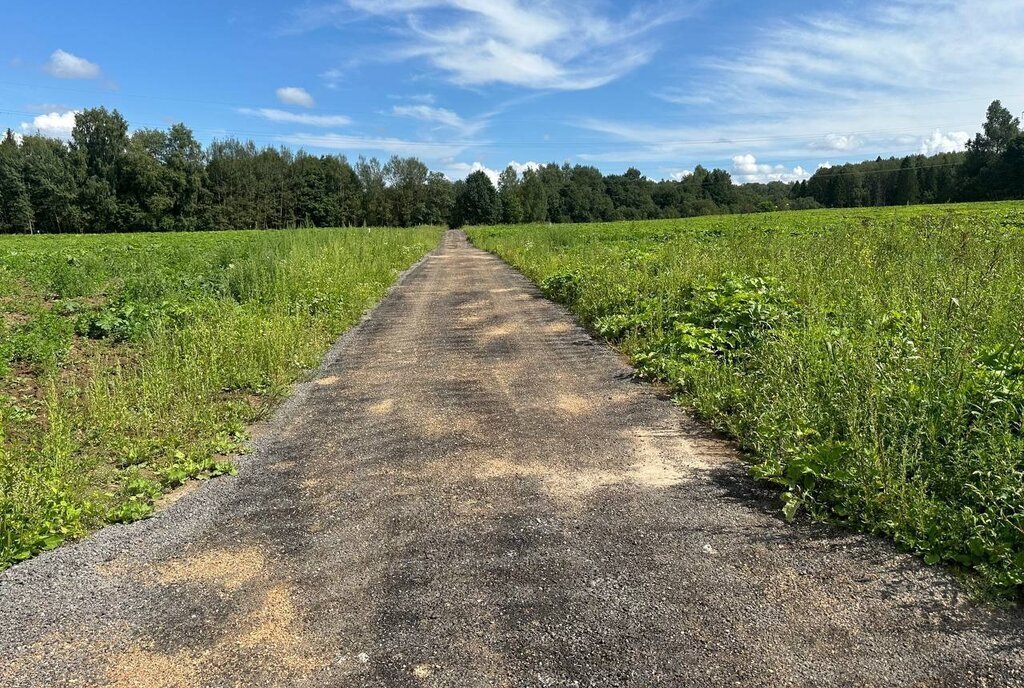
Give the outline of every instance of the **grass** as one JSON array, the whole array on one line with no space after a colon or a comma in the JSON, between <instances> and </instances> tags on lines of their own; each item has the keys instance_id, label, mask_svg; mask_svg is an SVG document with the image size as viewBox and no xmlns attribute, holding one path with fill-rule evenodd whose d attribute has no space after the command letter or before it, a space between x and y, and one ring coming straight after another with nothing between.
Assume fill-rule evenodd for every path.
<instances>
[{"instance_id":1,"label":"grass","mask_svg":"<svg viewBox=\"0 0 1024 688\"><path fill-rule=\"evenodd\" d=\"M789 213L598 225L470 228L471 240L522 270L553 298L567 304L582 322L626 352L643 375L669 383L702 417L735 437L749 454L756 477L779 484L788 518L801 513L886 535L932 564L948 562L991 593L1020 598L1024 585L1024 203Z\"/></svg>"},{"instance_id":2,"label":"grass","mask_svg":"<svg viewBox=\"0 0 1024 688\"><path fill-rule=\"evenodd\" d=\"M439 242L440 229L408 230L322 230L0 238L0 569L106 523L134 521L150 514L159 495L190 480L234 471L224 457L245 450L246 426L264 416L304 371L316 365L334 340L380 298L397 276Z\"/></svg>"}]
</instances>

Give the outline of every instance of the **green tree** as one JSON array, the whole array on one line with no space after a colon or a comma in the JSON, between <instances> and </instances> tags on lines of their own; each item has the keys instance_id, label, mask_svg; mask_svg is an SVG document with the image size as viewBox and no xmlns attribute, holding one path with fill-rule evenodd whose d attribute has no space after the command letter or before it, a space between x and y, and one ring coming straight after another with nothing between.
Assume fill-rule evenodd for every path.
<instances>
[{"instance_id":1,"label":"green tree","mask_svg":"<svg viewBox=\"0 0 1024 688\"><path fill-rule=\"evenodd\" d=\"M617 218L631 220L637 220L658 217L658 210L652 198L654 185L635 168L630 168L624 175L610 175L604 178L607 192L614 206Z\"/></svg>"},{"instance_id":2,"label":"green tree","mask_svg":"<svg viewBox=\"0 0 1024 688\"><path fill-rule=\"evenodd\" d=\"M611 199L607 196L603 175L594 167L577 165L570 171L568 184L563 188L564 205L571 221L576 222L589 222L609 220L613 217L614 208Z\"/></svg>"},{"instance_id":3,"label":"green tree","mask_svg":"<svg viewBox=\"0 0 1024 688\"><path fill-rule=\"evenodd\" d=\"M211 198L210 221L214 227L224 229L239 229L254 228L258 226L256 194L258 190L255 169L256 147L251 141L244 143L234 139L211 142L207 154L207 187Z\"/></svg>"},{"instance_id":4,"label":"green tree","mask_svg":"<svg viewBox=\"0 0 1024 688\"><path fill-rule=\"evenodd\" d=\"M78 186L75 162L67 146L60 140L37 135L24 136L21 146L24 179L34 212L34 227L37 232L62 232L77 231L81 229L79 207L77 202Z\"/></svg>"},{"instance_id":5,"label":"green tree","mask_svg":"<svg viewBox=\"0 0 1024 688\"><path fill-rule=\"evenodd\" d=\"M994 100L987 109L986 121L983 125L984 136L978 135L973 143L977 146L991 153L1000 154L1006 151L1014 139L1020 135L1020 120L1012 115L1010 111L1003 106L999 100Z\"/></svg>"},{"instance_id":6,"label":"green tree","mask_svg":"<svg viewBox=\"0 0 1024 688\"><path fill-rule=\"evenodd\" d=\"M897 205L915 204L919 202L920 196L918 174L914 162L913 156L904 159L901 165L895 192L895 201Z\"/></svg>"},{"instance_id":7,"label":"green tree","mask_svg":"<svg viewBox=\"0 0 1024 688\"><path fill-rule=\"evenodd\" d=\"M349 227L363 225L362 202L362 192L360 183L357 175L344 156L328 156L321 159L326 188L326 192L332 199L330 203L332 215L329 221L329 226Z\"/></svg>"},{"instance_id":8,"label":"green tree","mask_svg":"<svg viewBox=\"0 0 1024 688\"><path fill-rule=\"evenodd\" d=\"M10 129L0 144L0 231L5 232L32 231L34 218L29 195L24 183L21 150Z\"/></svg>"},{"instance_id":9,"label":"green tree","mask_svg":"<svg viewBox=\"0 0 1024 688\"><path fill-rule=\"evenodd\" d=\"M501 210L501 222L508 224L516 224L522 221L523 215L523 208L520 191L520 184L518 172L513 166L509 165L499 176L498 193Z\"/></svg>"},{"instance_id":10,"label":"green tree","mask_svg":"<svg viewBox=\"0 0 1024 688\"><path fill-rule=\"evenodd\" d=\"M568 164L560 165L552 163L539 168L537 173L544 188L544 197L547 204L546 221L554 223L571 222L569 214L564 201L564 191L568 185L571 169Z\"/></svg>"},{"instance_id":11,"label":"green tree","mask_svg":"<svg viewBox=\"0 0 1024 688\"><path fill-rule=\"evenodd\" d=\"M454 185L441 172L431 172L428 177L426 185L426 215L423 220L423 224L434 225L442 225L449 224L455 205L455 192Z\"/></svg>"},{"instance_id":12,"label":"green tree","mask_svg":"<svg viewBox=\"0 0 1024 688\"><path fill-rule=\"evenodd\" d=\"M380 163L375 157L369 160L359 157L355 169L363 191L363 213L365 223L370 226L388 226L391 222L385 175Z\"/></svg>"},{"instance_id":13,"label":"green tree","mask_svg":"<svg viewBox=\"0 0 1024 688\"><path fill-rule=\"evenodd\" d=\"M498 223L501 217L501 208L496 189L487 174L482 171L477 171L469 175L460 189L457 197L452 226L458 227L465 225L486 225Z\"/></svg>"},{"instance_id":14,"label":"green tree","mask_svg":"<svg viewBox=\"0 0 1024 688\"><path fill-rule=\"evenodd\" d=\"M119 223L118 187L121 182L120 175L125 165L129 142L127 122L117 110L109 111L102 107L85 110L77 115L72 134L71 150L77 157L83 179L79 191L79 203L86 226L92 231L115 231L123 228Z\"/></svg>"},{"instance_id":15,"label":"green tree","mask_svg":"<svg viewBox=\"0 0 1024 688\"><path fill-rule=\"evenodd\" d=\"M179 122L171 126L166 135L164 147L159 158L165 169L166 188L172 199L170 211L174 227L181 230L195 230L207 226L210 201L205 156L201 145L195 138L192 130Z\"/></svg>"},{"instance_id":16,"label":"green tree","mask_svg":"<svg viewBox=\"0 0 1024 688\"><path fill-rule=\"evenodd\" d=\"M326 227L331 225L338 214L337 197L329 190L328 170L321 159L300 151L296 156L289 170L291 179L291 194L294 201L294 215L299 226Z\"/></svg>"},{"instance_id":17,"label":"green tree","mask_svg":"<svg viewBox=\"0 0 1024 688\"><path fill-rule=\"evenodd\" d=\"M393 222L399 226L407 227L426 223L425 219L427 215L426 196L427 192L426 185L429 171L425 164L415 158L402 158L394 155L384 167L383 171L390 208L390 216Z\"/></svg>"},{"instance_id":18,"label":"green tree","mask_svg":"<svg viewBox=\"0 0 1024 688\"><path fill-rule=\"evenodd\" d=\"M548 219L548 205L544 183L538 171L534 169L528 169L524 171L519 190L521 199L522 221L533 223L543 222Z\"/></svg>"}]
</instances>

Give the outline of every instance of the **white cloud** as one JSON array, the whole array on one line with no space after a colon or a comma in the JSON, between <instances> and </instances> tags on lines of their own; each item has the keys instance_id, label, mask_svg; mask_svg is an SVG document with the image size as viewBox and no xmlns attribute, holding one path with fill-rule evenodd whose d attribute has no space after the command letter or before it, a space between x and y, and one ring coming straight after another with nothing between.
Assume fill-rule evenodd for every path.
<instances>
[{"instance_id":1,"label":"white cloud","mask_svg":"<svg viewBox=\"0 0 1024 688\"><path fill-rule=\"evenodd\" d=\"M316 115L301 113L294 113L278 109L266 108L253 109L249 108L240 108L239 113L244 115L262 118L272 122L283 123L292 123L324 128L350 125L351 121L349 117L341 115Z\"/></svg>"},{"instance_id":2,"label":"white cloud","mask_svg":"<svg viewBox=\"0 0 1024 688\"><path fill-rule=\"evenodd\" d=\"M940 129L935 129L930 136L921 143L920 154L929 155L961 151L965 149L967 143L971 138L970 134L963 131L943 133Z\"/></svg>"},{"instance_id":3,"label":"white cloud","mask_svg":"<svg viewBox=\"0 0 1024 688\"><path fill-rule=\"evenodd\" d=\"M400 116L415 119L442 127L454 130L460 135L466 137L473 137L485 128L488 124L486 117L474 120L467 120L451 110L427 105L404 105L393 107L393 114Z\"/></svg>"},{"instance_id":4,"label":"white cloud","mask_svg":"<svg viewBox=\"0 0 1024 688\"><path fill-rule=\"evenodd\" d=\"M458 180L465 179L468 175L478 171L483 171L491 180L497 186L501 172L509 167L513 167L520 176L528 169L538 170L542 165L533 161L522 163L511 161L504 167L499 170L490 168L478 161L473 163L457 162L450 162L446 164L444 172L450 180Z\"/></svg>"},{"instance_id":5,"label":"white cloud","mask_svg":"<svg viewBox=\"0 0 1024 688\"><path fill-rule=\"evenodd\" d=\"M720 54L688 69L692 77L655 94L679 107L674 118L661 107L658 120L609 121L590 117L574 124L604 134L619 146L585 151L587 159L614 162L659 161L681 166L750 152L763 159L813 160L821 150L850 159L899 156L957 148L961 132L979 131L988 103L1000 97L1013 112L1024 108L1019 84L1024 62L1024 4L1018 0L867 0L858 4L834 4L831 11L811 11L735 37L741 49ZM935 128L945 133L932 140Z\"/></svg>"},{"instance_id":6,"label":"white cloud","mask_svg":"<svg viewBox=\"0 0 1024 688\"><path fill-rule=\"evenodd\" d=\"M844 135L829 133L824 136L821 141L812 143L811 147L817 150L838 151L843 152L850 151L854 151L861 146L861 142L859 138L853 135Z\"/></svg>"},{"instance_id":7,"label":"white cloud","mask_svg":"<svg viewBox=\"0 0 1024 688\"><path fill-rule=\"evenodd\" d=\"M594 3L583 0L571 0L555 3L544 0L347 0L300 11L299 28L344 24L361 15L389 18L402 36L401 44L382 48L391 59L423 59L447 74L454 83L467 86L501 83L536 89L576 90L589 89L611 82L650 60L656 47L647 35L653 27L679 19L684 13L678 9L668 11L662 6L631 12L619 19L600 13Z\"/></svg>"},{"instance_id":8,"label":"white cloud","mask_svg":"<svg viewBox=\"0 0 1024 688\"><path fill-rule=\"evenodd\" d=\"M70 140L78 112L69 110L66 112L53 112L36 116L31 123L23 122L20 126L21 132L26 135L39 134L44 136L66 140Z\"/></svg>"},{"instance_id":9,"label":"white cloud","mask_svg":"<svg viewBox=\"0 0 1024 688\"><path fill-rule=\"evenodd\" d=\"M460 162L449 164L444 171L447 177L454 181L464 179L474 172L483 171L491 180L496 187L499 180L500 171L488 167L479 162L468 163Z\"/></svg>"},{"instance_id":10,"label":"white cloud","mask_svg":"<svg viewBox=\"0 0 1024 688\"><path fill-rule=\"evenodd\" d=\"M801 165L790 169L780 164L775 165L760 163L753 154L745 154L732 157L733 167L738 182L743 183L781 181L785 182L800 181L812 176Z\"/></svg>"},{"instance_id":11,"label":"white cloud","mask_svg":"<svg viewBox=\"0 0 1024 688\"><path fill-rule=\"evenodd\" d=\"M292 105L302 107L311 108L315 107L315 101L311 95L304 89L299 87L284 87L277 89L276 94L279 101L287 105Z\"/></svg>"},{"instance_id":12,"label":"white cloud","mask_svg":"<svg viewBox=\"0 0 1024 688\"><path fill-rule=\"evenodd\" d=\"M358 135L345 135L334 133L315 134L307 133L296 133L277 138L283 143L297 147L336 150L354 154L369 152L379 152L402 156L412 156L427 160L438 160L453 159L464 152L472 144L437 143L426 141L416 141L391 137L374 137Z\"/></svg>"},{"instance_id":13,"label":"white cloud","mask_svg":"<svg viewBox=\"0 0 1024 688\"><path fill-rule=\"evenodd\" d=\"M692 176L693 172L692 170L678 170L680 171L669 172L668 178L675 181L681 181L687 177Z\"/></svg>"},{"instance_id":14,"label":"white cloud","mask_svg":"<svg viewBox=\"0 0 1024 688\"><path fill-rule=\"evenodd\" d=\"M410 117L424 121L436 123L455 128L462 128L465 124L464 120L458 115L450 110L423 105L415 105L413 106L395 106L393 109L394 114L401 116Z\"/></svg>"},{"instance_id":15,"label":"white cloud","mask_svg":"<svg viewBox=\"0 0 1024 688\"><path fill-rule=\"evenodd\" d=\"M516 161L512 161L507 165L513 167L520 176L527 170L537 170L543 166L539 163L532 161L524 163L519 163Z\"/></svg>"},{"instance_id":16,"label":"white cloud","mask_svg":"<svg viewBox=\"0 0 1024 688\"><path fill-rule=\"evenodd\" d=\"M327 70L319 75L329 89L336 89L344 77L344 73L341 69L333 68Z\"/></svg>"},{"instance_id":17,"label":"white cloud","mask_svg":"<svg viewBox=\"0 0 1024 688\"><path fill-rule=\"evenodd\" d=\"M52 53L44 69L52 76L64 79L95 79L101 75L101 69L97 64L62 50L58 49Z\"/></svg>"}]
</instances>

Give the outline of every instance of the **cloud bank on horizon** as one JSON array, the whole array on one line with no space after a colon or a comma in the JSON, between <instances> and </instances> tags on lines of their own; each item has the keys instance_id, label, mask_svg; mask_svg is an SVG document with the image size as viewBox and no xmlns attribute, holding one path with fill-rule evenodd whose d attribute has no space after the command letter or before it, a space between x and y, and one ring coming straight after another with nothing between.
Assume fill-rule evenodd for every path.
<instances>
[{"instance_id":1,"label":"cloud bank on horizon","mask_svg":"<svg viewBox=\"0 0 1024 688\"><path fill-rule=\"evenodd\" d=\"M800 180L823 165L862 159L960 150L979 126L989 101L999 98L1016 111L1024 106L1019 77L1024 67L1024 4L1016 0L899 0L835 3L826 10L808 10L793 0L769 0L754 7L734 0L711 4L705 0L563 0L338 0L289 10L267 0L230 0L217 8L191 0L180 7L142 6L117 16L123 40L93 30L111 19L103 7L70 8L70 21L81 30L73 46L40 15L17 5L10 20L31 29L32 40L14 36L0 65L0 91L12 110L0 110L0 127L69 139L77 110L98 105L119 108L137 129L184 121L204 140L234 136L266 145L286 145L318 152L368 156L413 155L456 178L480 169L493 176L513 160L595 164L607 172L635 166L654 178L679 178L697 165L728 169L737 181ZM134 26L160 28L135 35Z\"/></svg>"}]
</instances>

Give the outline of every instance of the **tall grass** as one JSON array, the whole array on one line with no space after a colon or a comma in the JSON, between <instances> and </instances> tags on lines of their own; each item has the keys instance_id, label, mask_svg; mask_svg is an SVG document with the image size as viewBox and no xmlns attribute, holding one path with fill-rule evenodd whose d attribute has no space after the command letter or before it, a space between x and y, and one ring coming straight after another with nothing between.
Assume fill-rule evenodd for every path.
<instances>
[{"instance_id":1,"label":"tall grass","mask_svg":"<svg viewBox=\"0 0 1024 688\"><path fill-rule=\"evenodd\" d=\"M264 416L302 372L316 365L332 341L383 295L396 276L439 242L440 230L331 230L63 237L0 238L0 519L0 568L110 521L133 521L149 514L158 495L189 480L234 470L222 457L244 448L246 425Z\"/></svg>"},{"instance_id":2,"label":"tall grass","mask_svg":"<svg viewBox=\"0 0 1024 688\"><path fill-rule=\"evenodd\" d=\"M780 484L788 517L802 511L890 537L932 563L944 561L977 574L973 579L1002 594L1021 595L1024 583L1024 205L1012 204L790 213L609 225L472 228L471 239L525 272L555 298L567 304L589 327L616 343L645 375L669 382L704 417L737 438L750 455L755 476Z\"/></svg>"}]
</instances>

